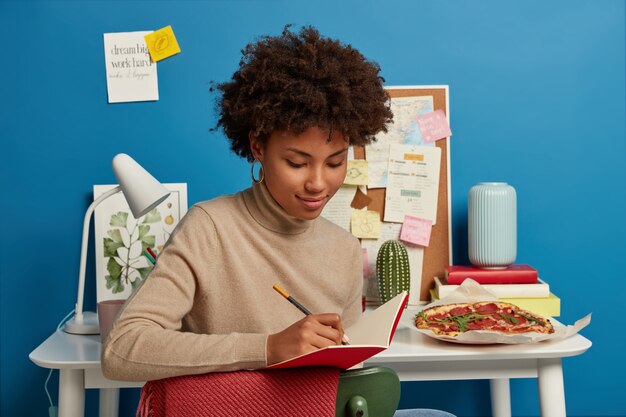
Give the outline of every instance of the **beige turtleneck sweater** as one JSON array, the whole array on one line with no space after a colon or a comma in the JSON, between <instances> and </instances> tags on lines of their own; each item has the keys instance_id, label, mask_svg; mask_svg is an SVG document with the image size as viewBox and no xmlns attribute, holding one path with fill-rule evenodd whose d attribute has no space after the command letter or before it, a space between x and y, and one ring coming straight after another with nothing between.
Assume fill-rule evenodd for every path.
<instances>
[{"instance_id":1,"label":"beige turtleneck sweater","mask_svg":"<svg viewBox=\"0 0 626 417\"><path fill-rule=\"evenodd\" d=\"M302 220L289 216L273 199L264 185L255 185L239 193L197 204L190 209L168 241L154 269L126 303L104 345L101 366L106 377L111 379L144 381L182 375L261 368L266 366L266 340L268 335L281 331L303 317L302 313L271 288L276 282L314 313L339 313L345 329L358 319L361 311L362 271L361 249L357 239L342 229L321 217L314 220Z\"/></svg>"}]
</instances>

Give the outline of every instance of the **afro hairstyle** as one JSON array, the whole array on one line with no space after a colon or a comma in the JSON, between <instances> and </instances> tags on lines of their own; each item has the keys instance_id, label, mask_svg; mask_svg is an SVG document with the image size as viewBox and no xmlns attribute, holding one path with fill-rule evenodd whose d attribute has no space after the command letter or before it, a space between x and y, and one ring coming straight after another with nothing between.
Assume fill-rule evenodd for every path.
<instances>
[{"instance_id":1,"label":"afro hairstyle","mask_svg":"<svg viewBox=\"0 0 626 417\"><path fill-rule=\"evenodd\" d=\"M351 145L365 145L375 140L375 135L381 131L387 132L386 124L391 122L393 117L389 104L389 97L383 86L384 79L379 75L380 67L374 62L367 60L358 50L337 40L324 37L314 27L306 26L296 33L287 25L280 36L264 36L244 47L238 69L230 81L215 85L220 94L215 103L219 114L217 128L222 128L230 141L233 152L251 162L254 158L250 149L249 132L264 143L274 131L289 131L297 135L312 127L340 131Z\"/></svg>"}]
</instances>

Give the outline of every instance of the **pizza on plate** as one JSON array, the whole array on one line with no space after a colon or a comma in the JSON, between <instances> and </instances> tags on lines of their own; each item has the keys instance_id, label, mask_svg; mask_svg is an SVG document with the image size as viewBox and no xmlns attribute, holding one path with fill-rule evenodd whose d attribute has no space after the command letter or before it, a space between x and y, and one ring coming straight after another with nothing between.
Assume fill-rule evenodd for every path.
<instances>
[{"instance_id":1,"label":"pizza on plate","mask_svg":"<svg viewBox=\"0 0 626 417\"><path fill-rule=\"evenodd\" d=\"M516 334L530 332L534 332L550 334L554 332L554 327L548 319L527 311L509 303L492 301L488 302L449 304L431 307L420 312L415 318L415 324L417 328L431 331L438 335L457 336L462 333L471 330L483 330L499 332L509 334Z\"/></svg>"}]
</instances>

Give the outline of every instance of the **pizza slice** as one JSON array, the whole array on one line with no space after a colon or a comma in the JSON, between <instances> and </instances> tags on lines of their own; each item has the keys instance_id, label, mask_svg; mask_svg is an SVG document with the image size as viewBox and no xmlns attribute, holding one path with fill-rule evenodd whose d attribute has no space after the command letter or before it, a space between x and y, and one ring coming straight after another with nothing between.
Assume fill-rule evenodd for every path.
<instances>
[{"instance_id":1,"label":"pizza slice","mask_svg":"<svg viewBox=\"0 0 626 417\"><path fill-rule=\"evenodd\" d=\"M485 330L511 334L534 332L549 334L554 332L554 328L550 320L518 307L513 304L502 302L479 302L474 304L468 303L451 304L431 307L420 312L415 318L415 324L417 328L431 331L438 335L445 335L454 337L469 330Z\"/></svg>"}]
</instances>

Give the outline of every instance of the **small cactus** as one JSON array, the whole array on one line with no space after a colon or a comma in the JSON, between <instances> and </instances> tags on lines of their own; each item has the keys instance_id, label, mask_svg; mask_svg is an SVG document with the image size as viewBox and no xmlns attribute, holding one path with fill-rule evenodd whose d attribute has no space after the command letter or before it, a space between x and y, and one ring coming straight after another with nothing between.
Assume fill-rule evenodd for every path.
<instances>
[{"instance_id":1,"label":"small cactus","mask_svg":"<svg viewBox=\"0 0 626 417\"><path fill-rule=\"evenodd\" d=\"M409 291L410 287L410 274L408 254L406 249L402 242L395 240L390 240L383 243L378 252L376 266L377 278L381 304L383 304L391 299L398 294L404 291Z\"/></svg>"}]
</instances>

